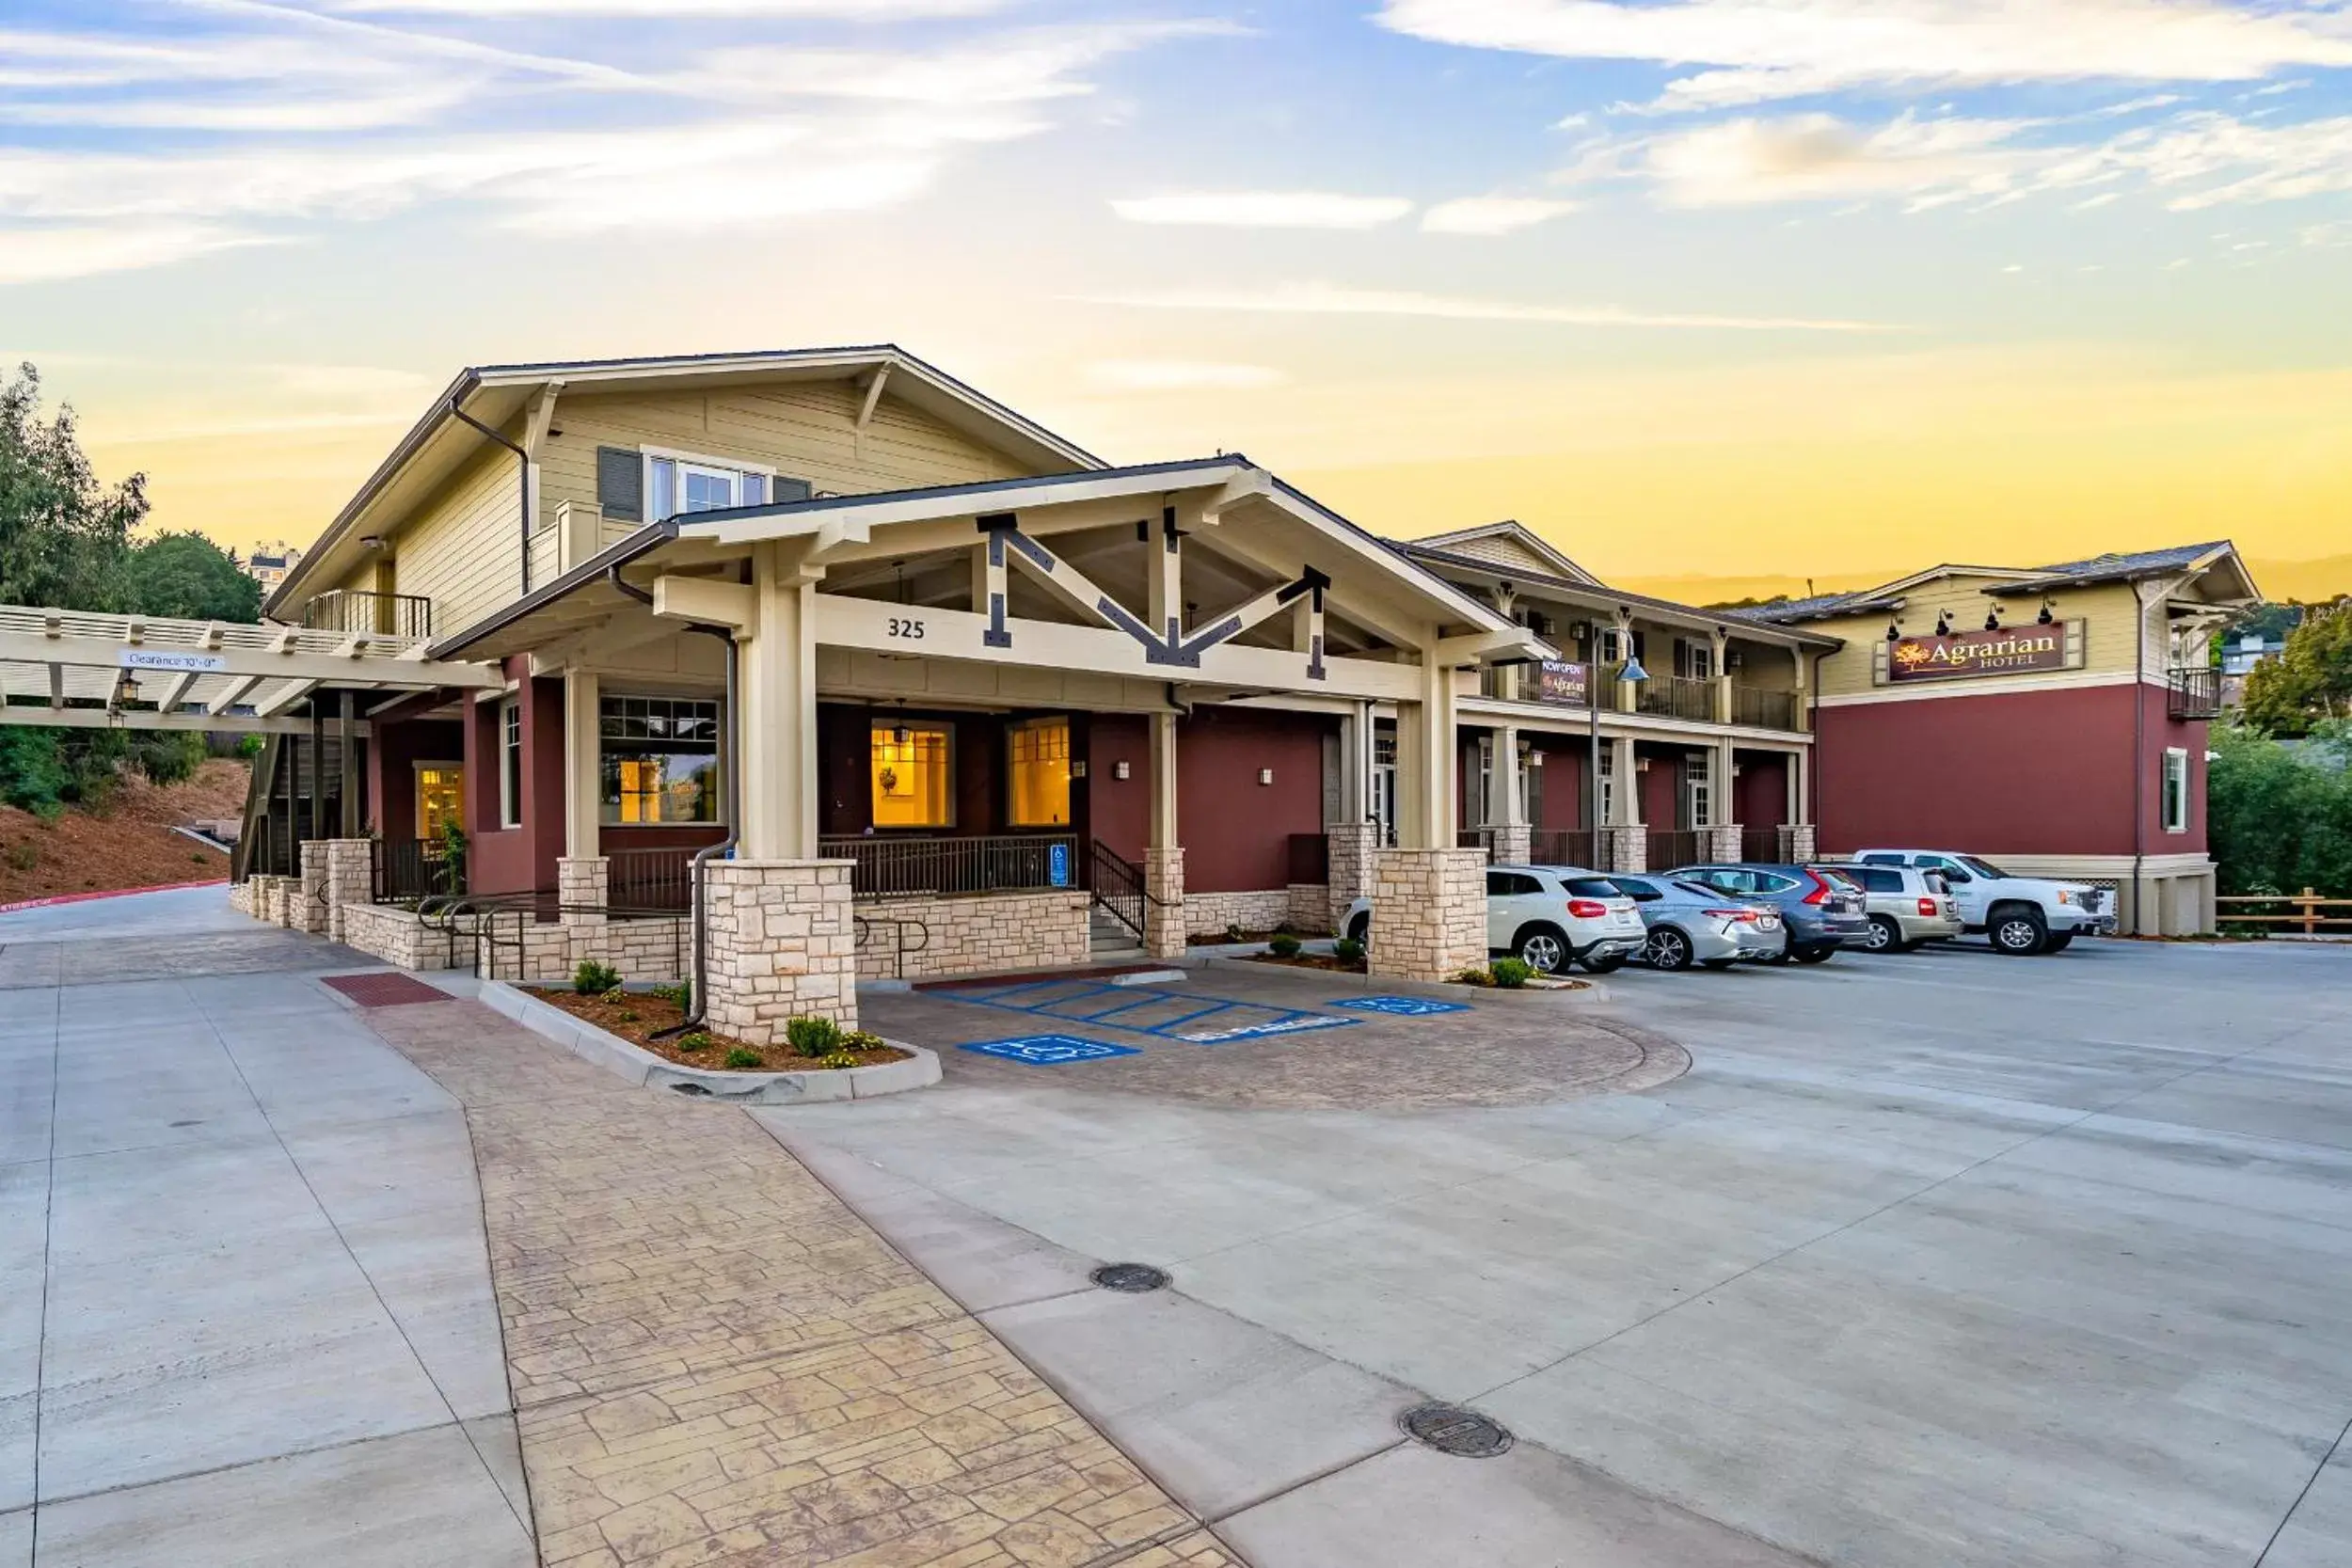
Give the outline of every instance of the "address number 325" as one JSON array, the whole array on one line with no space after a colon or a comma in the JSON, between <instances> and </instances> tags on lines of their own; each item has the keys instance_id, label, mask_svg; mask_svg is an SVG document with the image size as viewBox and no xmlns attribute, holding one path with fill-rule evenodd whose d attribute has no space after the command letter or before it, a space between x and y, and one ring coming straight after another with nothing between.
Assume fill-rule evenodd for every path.
<instances>
[{"instance_id":1,"label":"address number 325","mask_svg":"<svg viewBox=\"0 0 2352 1568\"><path fill-rule=\"evenodd\" d=\"M925 636L925 624L923 620L891 617L887 620L887 636L896 639L916 641L923 640Z\"/></svg>"}]
</instances>

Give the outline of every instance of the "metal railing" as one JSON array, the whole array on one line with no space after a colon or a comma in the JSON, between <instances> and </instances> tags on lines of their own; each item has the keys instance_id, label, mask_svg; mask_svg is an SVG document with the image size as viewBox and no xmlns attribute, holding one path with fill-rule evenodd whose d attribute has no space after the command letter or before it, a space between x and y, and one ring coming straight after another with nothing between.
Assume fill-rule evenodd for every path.
<instances>
[{"instance_id":1,"label":"metal railing","mask_svg":"<svg viewBox=\"0 0 2352 1568\"><path fill-rule=\"evenodd\" d=\"M940 838L862 836L826 837L819 842L823 858L851 861L853 895L860 898L964 895L1078 887L1080 873L1077 840L1070 835L1006 835Z\"/></svg>"},{"instance_id":2,"label":"metal railing","mask_svg":"<svg viewBox=\"0 0 2352 1568\"><path fill-rule=\"evenodd\" d=\"M453 861L441 840L378 840L371 846L373 898L375 903L411 905L432 896L453 896L464 892L462 863Z\"/></svg>"},{"instance_id":3,"label":"metal railing","mask_svg":"<svg viewBox=\"0 0 2352 1568\"><path fill-rule=\"evenodd\" d=\"M1706 678L1654 674L1648 681L1641 683L1637 695L1637 711L1694 721L1711 721L1715 719L1714 697L1715 682Z\"/></svg>"},{"instance_id":4,"label":"metal railing","mask_svg":"<svg viewBox=\"0 0 2352 1568\"><path fill-rule=\"evenodd\" d=\"M1731 688L1733 722L1745 726L1795 732L1799 727L1799 710L1796 694L1792 691L1756 688L1734 682Z\"/></svg>"},{"instance_id":5,"label":"metal railing","mask_svg":"<svg viewBox=\"0 0 2352 1568\"><path fill-rule=\"evenodd\" d=\"M687 912L691 902L693 847L664 848L618 849L608 854L606 903L615 912L675 914Z\"/></svg>"},{"instance_id":6,"label":"metal railing","mask_svg":"<svg viewBox=\"0 0 2352 1568\"><path fill-rule=\"evenodd\" d=\"M1457 828L1455 847L1482 850L1491 861L1496 830L1488 827Z\"/></svg>"},{"instance_id":7,"label":"metal railing","mask_svg":"<svg viewBox=\"0 0 2352 1568\"><path fill-rule=\"evenodd\" d=\"M2175 667L2169 673L2169 717L2175 721L2213 720L2222 713L2221 689L2221 671L2214 667Z\"/></svg>"},{"instance_id":8,"label":"metal railing","mask_svg":"<svg viewBox=\"0 0 2352 1568\"><path fill-rule=\"evenodd\" d=\"M1092 904L1105 911L1139 941L1144 939L1146 906L1157 901L1150 892L1144 869L1096 840L1090 846L1088 883Z\"/></svg>"},{"instance_id":9,"label":"metal railing","mask_svg":"<svg viewBox=\"0 0 2352 1568\"><path fill-rule=\"evenodd\" d=\"M1531 832L1531 860L1533 863L1580 867L1597 870L1613 869L1602 863L1608 849L1606 837L1589 829L1541 829Z\"/></svg>"},{"instance_id":10,"label":"metal railing","mask_svg":"<svg viewBox=\"0 0 2352 1568\"><path fill-rule=\"evenodd\" d=\"M1765 863L1788 863L1794 860L1795 834L1793 828L1784 826L1744 826L1741 833L1740 857L1743 862Z\"/></svg>"},{"instance_id":11,"label":"metal railing","mask_svg":"<svg viewBox=\"0 0 2352 1568\"><path fill-rule=\"evenodd\" d=\"M1295 833L1289 835L1287 880L1291 884L1327 885L1329 879L1328 863L1328 837L1322 833Z\"/></svg>"},{"instance_id":12,"label":"metal railing","mask_svg":"<svg viewBox=\"0 0 2352 1568\"><path fill-rule=\"evenodd\" d=\"M1695 830L1654 830L1647 831L1645 865L1662 871L1703 862L1706 858L1705 833Z\"/></svg>"},{"instance_id":13,"label":"metal railing","mask_svg":"<svg viewBox=\"0 0 2352 1568\"><path fill-rule=\"evenodd\" d=\"M376 635L407 640L422 640L432 636L432 601L425 596L340 589L320 594L305 604L302 624L306 629Z\"/></svg>"}]
</instances>

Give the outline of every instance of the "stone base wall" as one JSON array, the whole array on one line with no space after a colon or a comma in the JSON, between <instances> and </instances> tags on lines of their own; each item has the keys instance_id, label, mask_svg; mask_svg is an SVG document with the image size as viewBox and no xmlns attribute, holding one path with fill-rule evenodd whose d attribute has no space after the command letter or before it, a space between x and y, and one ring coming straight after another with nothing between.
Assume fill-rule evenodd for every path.
<instances>
[{"instance_id":1,"label":"stone base wall","mask_svg":"<svg viewBox=\"0 0 2352 1568\"><path fill-rule=\"evenodd\" d=\"M437 970L466 966L473 960L470 940L462 934L453 941L448 934L425 928L413 911L389 905L356 904L341 910L344 943L402 969Z\"/></svg>"},{"instance_id":2,"label":"stone base wall","mask_svg":"<svg viewBox=\"0 0 2352 1568\"><path fill-rule=\"evenodd\" d=\"M562 920L568 925L591 925L603 923L608 906L609 859L602 857L562 857L557 861L559 903Z\"/></svg>"},{"instance_id":3,"label":"stone base wall","mask_svg":"<svg viewBox=\"0 0 2352 1568\"><path fill-rule=\"evenodd\" d=\"M781 1039L787 1021L799 1016L828 1016L850 1029L857 1022L851 865L846 861L722 860L707 866L707 1016L713 1030L761 1046Z\"/></svg>"},{"instance_id":4,"label":"stone base wall","mask_svg":"<svg viewBox=\"0 0 2352 1568\"><path fill-rule=\"evenodd\" d=\"M1326 924L1334 927L1356 899L1370 895L1374 860L1378 847L1378 831L1372 823L1336 824L1327 831L1328 892L1329 908L1326 917Z\"/></svg>"},{"instance_id":5,"label":"stone base wall","mask_svg":"<svg viewBox=\"0 0 2352 1568\"><path fill-rule=\"evenodd\" d=\"M288 921L290 928L312 934L324 933L328 927L328 909L326 898L328 840L310 840L300 846L301 873L298 885L290 903Z\"/></svg>"},{"instance_id":6,"label":"stone base wall","mask_svg":"<svg viewBox=\"0 0 2352 1568\"><path fill-rule=\"evenodd\" d=\"M346 909L370 906L373 893L373 844L367 839L339 839L327 841L325 894L327 934L332 941L343 942L346 928Z\"/></svg>"},{"instance_id":7,"label":"stone base wall","mask_svg":"<svg viewBox=\"0 0 2352 1568\"><path fill-rule=\"evenodd\" d=\"M855 906L855 915L870 917L856 950L856 973L860 979L914 978L1085 965L1089 958L1089 896L1079 889L960 896L866 901ZM894 960L894 934L888 920L920 921L923 930L905 932L907 943L922 942L921 950L905 953L902 970Z\"/></svg>"},{"instance_id":8,"label":"stone base wall","mask_svg":"<svg viewBox=\"0 0 2352 1568\"><path fill-rule=\"evenodd\" d=\"M1368 971L1374 975L1438 981L1486 962L1486 853L1479 848L1381 849L1375 860Z\"/></svg>"},{"instance_id":9,"label":"stone base wall","mask_svg":"<svg viewBox=\"0 0 2352 1568\"><path fill-rule=\"evenodd\" d=\"M1707 828L1702 833L1703 851L1708 861L1719 863L1736 863L1743 859L1743 828L1736 823Z\"/></svg>"},{"instance_id":10,"label":"stone base wall","mask_svg":"<svg viewBox=\"0 0 2352 1568\"><path fill-rule=\"evenodd\" d=\"M1328 936L1332 929L1330 890L1327 884L1294 884L1287 886L1288 912L1287 923L1293 930L1310 937Z\"/></svg>"},{"instance_id":11,"label":"stone base wall","mask_svg":"<svg viewBox=\"0 0 2352 1568\"><path fill-rule=\"evenodd\" d=\"M1808 862L1819 858L1819 832L1817 824L1795 824L1788 830L1792 847L1789 852L1791 860L1798 863Z\"/></svg>"},{"instance_id":12,"label":"stone base wall","mask_svg":"<svg viewBox=\"0 0 2352 1568\"><path fill-rule=\"evenodd\" d=\"M1158 960L1182 958L1187 944L1188 929L1184 872L1184 848L1178 847L1147 847L1144 852L1145 885L1148 895L1144 908L1144 947L1148 956Z\"/></svg>"},{"instance_id":13,"label":"stone base wall","mask_svg":"<svg viewBox=\"0 0 2352 1568\"><path fill-rule=\"evenodd\" d=\"M520 927L520 947L515 944L516 928L510 918L499 921L496 940L481 938L480 973L503 980L568 981L582 962L595 961L613 968L627 982L654 981L673 983L691 977L692 958L691 924L685 917L568 924L524 923Z\"/></svg>"},{"instance_id":14,"label":"stone base wall","mask_svg":"<svg viewBox=\"0 0 2352 1568\"><path fill-rule=\"evenodd\" d=\"M1528 864L1532 858L1532 827L1523 824L1494 827L1489 834L1488 848L1492 863L1506 864Z\"/></svg>"},{"instance_id":15,"label":"stone base wall","mask_svg":"<svg viewBox=\"0 0 2352 1568\"><path fill-rule=\"evenodd\" d=\"M249 879L246 881L231 883L229 894L229 902L232 911L250 917L253 913L253 884Z\"/></svg>"},{"instance_id":16,"label":"stone base wall","mask_svg":"<svg viewBox=\"0 0 2352 1568\"><path fill-rule=\"evenodd\" d=\"M1268 890L1187 894L1184 904L1184 924L1188 937L1219 940L1230 927L1252 930L1269 930L1290 920L1292 904L1287 887Z\"/></svg>"}]
</instances>

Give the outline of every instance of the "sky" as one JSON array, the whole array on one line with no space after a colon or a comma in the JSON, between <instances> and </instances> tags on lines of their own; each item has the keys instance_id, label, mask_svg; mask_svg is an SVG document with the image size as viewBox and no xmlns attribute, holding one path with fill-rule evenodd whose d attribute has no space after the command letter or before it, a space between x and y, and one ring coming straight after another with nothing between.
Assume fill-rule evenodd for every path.
<instances>
[{"instance_id":1,"label":"sky","mask_svg":"<svg viewBox=\"0 0 2352 1568\"><path fill-rule=\"evenodd\" d=\"M2208 538L2234 538L2274 597L2352 591L2352 0L14 0L0 11L0 356L37 363L51 396L72 402L102 477L146 471L157 527L199 528L233 546L312 537L462 365L893 340L1114 462L1244 451L1369 528L1405 537L1517 516L1610 581L1695 598L1868 585L1939 561L2026 564Z\"/></svg>"}]
</instances>

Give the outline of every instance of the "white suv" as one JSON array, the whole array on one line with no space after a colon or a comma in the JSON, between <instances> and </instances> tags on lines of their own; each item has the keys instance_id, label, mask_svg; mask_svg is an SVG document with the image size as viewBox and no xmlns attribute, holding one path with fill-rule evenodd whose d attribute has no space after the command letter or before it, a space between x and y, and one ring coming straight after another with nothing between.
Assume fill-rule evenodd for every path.
<instances>
[{"instance_id":1,"label":"white suv","mask_svg":"<svg viewBox=\"0 0 2352 1568\"><path fill-rule=\"evenodd\" d=\"M1486 868L1488 952L1515 955L1540 974L1556 974L1578 962L1592 973L1610 973L1644 949L1648 935L1637 904L1599 873L1564 866L1500 865ZM1360 942L1369 940L1372 902L1361 897L1349 906L1339 933Z\"/></svg>"},{"instance_id":2,"label":"white suv","mask_svg":"<svg viewBox=\"0 0 2352 1568\"><path fill-rule=\"evenodd\" d=\"M1979 857L1951 851L1868 849L1849 858L1857 864L1908 865L1942 874L1967 931L1985 934L1997 951L2018 957L2063 950L2077 934L2113 935L2118 922L2113 891L2086 884L2014 876Z\"/></svg>"}]
</instances>

